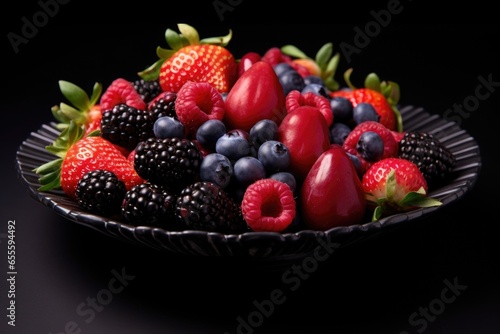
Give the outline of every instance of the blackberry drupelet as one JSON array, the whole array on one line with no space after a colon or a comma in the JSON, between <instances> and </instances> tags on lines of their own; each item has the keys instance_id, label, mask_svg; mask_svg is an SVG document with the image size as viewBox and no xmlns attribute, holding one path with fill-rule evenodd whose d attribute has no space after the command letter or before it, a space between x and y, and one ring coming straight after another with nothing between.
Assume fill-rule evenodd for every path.
<instances>
[{"instance_id":1,"label":"blackberry drupelet","mask_svg":"<svg viewBox=\"0 0 500 334\"><path fill-rule=\"evenodd\" d=\"M409 160L415 163L423 174L428 184L431 185L441 182L447 178L455 165L456 159L453 153L447 148L436 138L432 134L420 131L407 131L399 143L399 157Z\"/></svg>"},{"instance_id":2,"label":"blackberry drupelet","mask_svg":"<svg viewBox=\"0 0 500 334\"><path fill-rule=\"evenodd\" d=\"M143 225L161 227L169 229L175 229L175 209L176 195L157 185L146 182L133 187L125 194L121 208L121 213L125 221L135 226Z\"/></svg>"},{"instance_id":3,"label":"blackberry drupelet","mask_svg":"<svg viewBox=\"0 0 500 334\"><path fill-rule=\"evenodd\" d=\"M171 138L161 138L151 137L137 145L134 157L134 168L140 176L149 182L163 186L175 192L179 191L185 186L193 182L198 176L201 163L203 156L197 145L192 141L188 139L175 137Z\"/></svg>"},{"instance_id":4,"label":"blackberry drupelet","mask_svg":"<svg viewBox=\"0 0 500 334\"><path fill-rule=\"evenodd\" d=\"M175 107L175 102L178 95L174 92L162 92L152 101L148 105L148 110L154 114L155 119L158 119L159 117L166 116L177 118Z\"/></svg>"},{"instance_id":5,"label":"blackberry drupelet","mask_svg":"<svg viewBox=\"0 0 500 334\"><path fill-rule=\"evenodd\" d=\"M185 187L180 193L177 198L175 211L177 218L183 225L183 229L190 229L224 233L241 233L249 230L243 218L240 207L222 188L214 183L206 181L199 181Z\"/></svg>"},{"instance_id":6,"label":"blackberry drupelet","mask_svg":"<svg viewBox=\"0 0 500 334\"><path fill-rule=\"evenodd\" d=\"M125 185L113 172L101 169L86 172L78 182L75 194L79 206L89 212L109 217L120 213L120 207L126 192L126 188Z\"/></svg>"},{"instance_id":7,"label":"blackberry drupelet","mask_svg":"<svg viewBox=\"0 0 500 334\"><path fill-rule=\"evenodd\" d=\"M143 79L139 79L131 82L134 88L139 94L143 100L143 101L147 103L154 99L157 96L162 92L162 90L158 80L155 80L147 81Z\"/></svg>"},{"instance_id":8,"label":"blackberry drupelet","mask_svg":"<svg viewBox=\"0 0 500 334\"><path fill-rule=\"evenodd\" d=\"M102 137L115 144L130 150L134 149L138 143L154 135L153 129L155 120L152 113L146 110L142 110L123 104L118 104L110 110L106 110L102 113L101 128Z\"/></svg>"}]
</instances>

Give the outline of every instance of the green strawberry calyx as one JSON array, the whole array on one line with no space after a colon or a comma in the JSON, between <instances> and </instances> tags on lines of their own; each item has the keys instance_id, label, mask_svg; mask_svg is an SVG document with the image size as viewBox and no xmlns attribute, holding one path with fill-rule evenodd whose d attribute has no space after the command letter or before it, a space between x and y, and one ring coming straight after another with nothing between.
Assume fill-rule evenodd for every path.
<instances>
[{"instance_id":1,"label":"green strawberry calyx","mask_svg":"<svg viewBox=\"0 0 500 334\"><path fill-rule=\"evenodd\" d=\"M398 104L400 99L400 85L393 81L381 81L378 75L372 72L367 75L364 81L364 87L378 92L382 94L388 102L396 118L396 132L403 132L403 122L401 114L398 108ZM352 84L350 77L354 68L348 68L344 73L344 80L350 89L357 89L357 87Z\"/></svg>"},{"instance_id":2,"label":"green strawberry calyx","mask_svg":"<svg viewBox=\"0 0 500 334\"><path fill-rule=\"evenodd\" d=\"M53 189L57 189L61 187L61 170L64 159L68 150L78 141L84 137L84 128L72 120L70 120L67 125L53 142L53 143L45 147L46 150L56 156L56 158L41 165L32 171L39 175L39 182L41 186L37 189L40 191L48 191ZM95 136L100 135L100 130L96 130L86 135L89 136Z\"/></svg>"},{"instance_id":3,"label":"green strawberry calyx","mask_svg":"<svg viewBox=\"0 0 500 334\"><path fill-rule=\"evenodd\" d=\"M57 121L56 128L60 130L66 129L71 121L80 126L84 127L86 124L89 111L96 105L102 93L103 88L101 83L96 82L93 87L92 92L90 96L81 88L73 83L61 79L58 83L61 92L70 104L62 102L58 105L53 106L51 109L52 114Z\"/></svg>"},{"instance_id":4,"label":"green strawberry calyx","mask_svg":"<svg viewBox=\"0 0 500 334\"><path fill-rule=\"evenodd\" d=\"M338 52L334 54L333 51L333 43L326 43L318 50L314 58L309 57L300 49L293 45L286 45L280 48L283 53L296 59L309 59L315 62L318 67L320 71L320 77L330 91L334 91L339 89L339 84L334 78L337 70L340 58L340 54Z\"/></svg>"},{"instance_id":5,"label":"green strawberry calyx","mask_svg":"<svg viewBox=\"0 0 500 334\"><path fill-rule=\"evenodd\" d=\"M178 32L169 28L166 29L165 34L165 39L169 48L164 48L159 45L156 49L156 53L158 60L148 67L138 73L139 77L147 81L150 81L158 79L161 67L163 63L174 55L177 51L186 46L205 44L218 45L224 47L228 45L232 37L232 29L226 36L211 37L200 39L200 36L197 30L188 24L180 23L177 24Z\"/></svg>"},{"instance_id":6,"label":"green strawberry calyx","mask_svg":"<svg viewBox=\"0 0 500 334\"><path fill-rule=\"evenodd\" d=\"M376 206L373 212L372 221L375 221L388 214L407 211L411 209L418 208L433 207L442 205L442 202L434 198L428 196L423 187L421 187L416 191L410 191L398 202L394 197L396 192L397 184L395 170L393 169L387 174L386 185L386 197L383 197L374 199L372 195L368 196L368 201L375 204Z\"/></svg>"}]
</instances>

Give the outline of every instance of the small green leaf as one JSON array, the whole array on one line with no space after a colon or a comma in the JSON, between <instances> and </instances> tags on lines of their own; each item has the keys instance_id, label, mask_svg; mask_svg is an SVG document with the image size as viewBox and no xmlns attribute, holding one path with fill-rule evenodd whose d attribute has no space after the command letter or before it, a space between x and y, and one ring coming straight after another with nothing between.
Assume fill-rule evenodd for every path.
<instances>
[{"instance_id":1,"label":"small green leaf","mask_svg":"<svg viewBox=\"0 0 500 334\"><path fill-rule=\"evenodd\" d=\"M200 44L210 44L222 46L224 47L227 46L232 38L232 30L230 29L228 34L224 36L214 37L205 38L200 41Z\"/></svg>"},{"instance_id":2,"label":"small green leaf","mask_svg":"<svg viewBox=\"0 0 500 334\"><path fill-rule=\"evenodd\" d=\"M96 82L93 87L92 93L90 99L90 105L93 107L98 101L102 93L103 89L102 83Z\"/></svg>"},{"instance_id":3,"label":"small green leaf","mask_svg":"<svg viewBox=\"0 0 500 334\"><path fill-rule=\"evenodd\" d=\"M80 125L84 125L86 121L86 114L76 109L69 105L62 102L61 102L59 107L60 113L61 113L69 119Z\"/></svg>"},{"instance_id":4,"label":"small green leaf","mask_svg":"<svg viewBox=\"0 0 500 334\"><path fill-rule=\"evenodd\" d=\"M177 25L179 30L181 34L189 43L189 45L196 45L200 43L200 38L198 33L196 29L189 25L181 23Z\"/></svg>"},{"instance_id":5,"label":"small green leaf","mask_svg":"<svg viewBox=\"0 0 500 334\"><path fill-rule=\"evenodd\" d=\"M382 217L383 213L383 209L382 206L378 206L374 209L372 217L372 221L374 221L378 220Z\"/></svg>"},{"instance_id":6,"label":"small green leaf","mask_svg":"<svg viewBox=\"0 0 500 334\"><path fill-rule=\"evenodd\" d=\"M171 29L166 29L165 34L165 39L167 43L167 44L171 49L176 50L180 49L183 45L183 42L179 34L175 31Z\"/></svg>"},{"instance_id":7,"label":"small green leaf","mask_svg":"<svg viewBox=\"0 0 500 334\"><path fill-rule=\"evenodd\" d=\"M281 51L285 54L292 57L302 59L309 59L309 57L302 51L295 46L293 45L286 45L281 47Z\"/></svg>"},{"instance_id":8,"label":"small green leaf","mask_svg":"<svg viewBox=\"0 0 500 334\"><path fill-rule=\"evenodd\" d=\"M166 49L159 47L157 47L156 52L157 56L163 61L170 58L170 57L178 51L175 50Z\"/></svg>"},{"instance_id":9,"label":"small green leaf","mask_svg":"<svg viewBox=\"0 0 500 334\"><path fill-rule=\"evenodd\" d=\"M333 53L333 44L331 43L327 43L321 47L316 54L315 59L315 61L322 71L326 71L328 63Z\"/></svg>"},{"instance_id":10,"label":"small green leaf","mask_svg":"<svg viewBox=\"0 0 500 334\"><path fill-rule=\"evenodd\" d=\"M405 207L411 206L418 207L426 207L439 206L443 203L435 199L427 196L425 191L422 186L418 191L410 192L402 199L399 205Z\"/></svg>"},{"instance_id":11,"label":"small green leaf","mask_svg":"<svg viewBox=\"0 0 500 334\"><path fill-rule=\"evenodd\" d=\"M397 184L395 171L396 170L392 169L391 170L388 174L386 180L386 197L389 202L393 202L394 200L394 196Z\"/></svg>"},{"instance_id":12,"label":"small green leaf","mask_svg":"<svg viewBox=\"0 0 500 334\"><path fill-rule=\"evenodd\" d=\"M90 107L90 100L86 92L82 89L76 85L68 81L60 80L59 82L59 86L62 93L68 100L76 108L81 111L84 110L88 110Z\"/></svg>"},{"instance_id":13,"label":"small green leaf","mask_svg":"<svg viewBox=\"0 0 500 334\"><path fill-rule=\"evenodd\" d=\"M382 92L380 79L379 78L376 73L369 73L365 79L364 86L367 88L380 92Z\"/></svg>"},{"instance_id":14,"label":"small green leaf","mask_svg":"<svg viewBox=\"0 0 500 334\"><path fill-rule=\"evenodd\" d=\"M149 67L142 71L138 72L138 76L147 81L149 81L156 80L159 76L160 70L162 65L165 60L163 59L159 59Z\"/></svg>"}]
</instances>

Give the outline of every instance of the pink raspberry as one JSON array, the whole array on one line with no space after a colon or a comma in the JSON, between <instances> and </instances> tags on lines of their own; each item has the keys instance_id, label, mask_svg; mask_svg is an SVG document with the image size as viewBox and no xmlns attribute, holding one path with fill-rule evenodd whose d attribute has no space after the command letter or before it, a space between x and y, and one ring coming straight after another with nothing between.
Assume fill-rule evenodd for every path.
<instances>
[{"instance_id":1,"label":"pink raspberry","mask_svg":"<svg viewBox=\"0 0 500 334\"><path fill-rule=\"evenodd\" d=\"M113 81L108 87L101 97L100 102L100 106L102 111L110 110L115 106L122 103L140 110L145 110L147 106L146 104L140 95L135 89L132 83L127 80L122 78L118 78Z\"/></svg>"},{"instance_id":2,"label":"pink raspberry","mask_svg":"<svg viewBox=\"0 0 500 334\"><path fill-rule=\"evenodd\" d=\"M245 191L242 201L241 206L242 213L245 220L250 229L256 232L282 232L291 224L295 217L296 213L296 204L293 193L289 186L285 183L276 179L266 178L257 181L249 185Z\"/></svg>"},{"instance_id":3,"label":"pink raspberry","mask_svg":"<svg viewBox=\"0 0 500 334\"><path fill-rule=\"evenodd\" d=\"M225 112L225 103L222 96L216 88L207 82L200 82L188 81L179 89L175 102L175 108L176 114L180 122L182 123L189 134L193 135L201 124L210 119L222 120Z\"/></svg>"}]
</instances>

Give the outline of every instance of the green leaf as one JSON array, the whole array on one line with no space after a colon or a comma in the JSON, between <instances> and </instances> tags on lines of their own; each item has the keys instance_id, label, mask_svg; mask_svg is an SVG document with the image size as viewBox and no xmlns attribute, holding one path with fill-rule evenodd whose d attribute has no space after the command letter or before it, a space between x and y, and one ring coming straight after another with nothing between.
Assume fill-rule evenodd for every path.
<instances>
[{"instance_id":1,"label":"green leaf","mask_svg":"<svg viewBox=\"0 0 500 334\"><path fill-rule=\"evenodd\" d=\"M391 170L388 174L386 180L386 197L389 202L393 202L394 200L394 196L397 184L395 171L396 170L392 169Z\"/></svg>"},{"instance_id":2,"label":"green leaf","mask_svg":"<svg viewBox=\"0 0 500 334\"><path fill-rule=\"evenodd\" d=\"M174 50L177 50L183 47L183 42L180 35L175 31L171 29L166 29L165 34L165 39L169 47Z\"/></svg>"},{"instance_id":3,"label":"green leaf","mask_svg":"<svg viewBox=\"0 0 500 334\"><path fill-rule=\"evenodd\" d=\"M92 93L90 99L90 104L92 108L98 101L101 96L103 89L102 83L96 82L93 87Z\"/></svg>"},{"instance_id":4,"label":"green leaf","mask_svg":"<svg viewBox=\"0 0 500 334\"><path fill-rule=\"evenodd\" d=\"M200 44L210 44L222 46L224 47L227 46L232 38L232 34L233 34L232 30L230 29L228 34L224 36L214 37L205 38L200 41Z\"/></svg>"},{"instance_id":5,"label":"green leaf","mask_svg":"<svg viewBox=\"0 0 500 334\"><path fill-rule=\"evenodd\" d=\"M59 107L60 113L61 113L70 120L72 120L76 123L80 125L84 125L86 121L86 113L82 113L82 112L65 103L61 102Z\"/></svg>"},{"instance_id":6,"label":"green leaf","mask_svg":"<svg viewBox=\"0 0 500 334\"><path fill-rule=\"evenodd\" d=\"M315 59L315 61L322 71L322 72L326 70L329 61L332 56L333 52L333 44L331 43L327 43L321 47L316 54Z\"/></svg>"},{"instance_id":7,"label":"green leaf","mask_svg":"<svg viewBox=\"0 0 500 334\"><path fill-rule=\"evenodd\" d=\"M163 59L159 59L154 63L150 66L144 70L137 73L139 77L140 77L145 80L148 81L156 80L159 76L160 70L162 65L165 60Z\"/></svg>"},{"instance_id":8,"label":"green leaf","mask_svg":"<svg viewBox=\"0 0 500 334\"><path fill-rule=\"evenodd\" d=\"M189 43L189 45L196 45L200 43L200 38L198 33L196 29L189 25L181 23L177 25L179 30L181 34Z\"/></svg>"},{"instance_id":9,"label":"green leaf","mask_svg":"<svg viewBox=\"0 0 500 334\"><path fill-rule=\"evenodd\" d=\"M178 51L175 50L166 49L159 47L157 47L156 52L157 55L163 63L163 61L169 59L169 58Z\"/></svg>"},{"instance_id":10,"label":"green leaf","mask_svg":"<svg viewBox=\"0 0 500 334\"><path fill-rule=\"evenodd\" d=\"M292 57L302 59L309 59L309 57L302 51L295 46L293 45L286 45L281 47L281 51L285 54Z\"/></svg>"},{"instance_id":11,"label":"green leaf","mask_svg":"<svg viewBox=\"0 0 500 334\"><path fill-rule=\"evenodd\" d=\"M380 79L379 78L376 73L369 73L365 79L364 86L367 88L380 92L382 92Z\"/></svg>"},{"instance_id":12,"label":"green leaf","mask_svg":"<svg viewBox=\"0 0 500 334\"><path fill-rule=\"evenodd\" d=\"M418 191L410 192L403 198L399 204L400 206L426 207L439 206L443 203L435 199L427 196L425 191L422 186Z\"/></svg>"},{"instance_id":13,"label":"green leaf","mask_svg":"<svg viewBox=\"0 0 500 334\"><path fill-rule=\"evenodd\" d=\"M372 221L374 221L378 220L382 217L383 213L383 209L382 206L378 206L374 209L372 217Z\"/></svg>"},{"instance_id":14,"label":"green leaf","mask_svg":"<svg viewBox=\"0 0 500 334\"><path fill-rule=\"evenodd\" d=\"M82 89L76 85L68 81L60 80L59 82L59 86L62 93L68 100L74 106L79 110L86 110L90 109L90 100L86 92Z\"/></svg>"}]
</instances>

